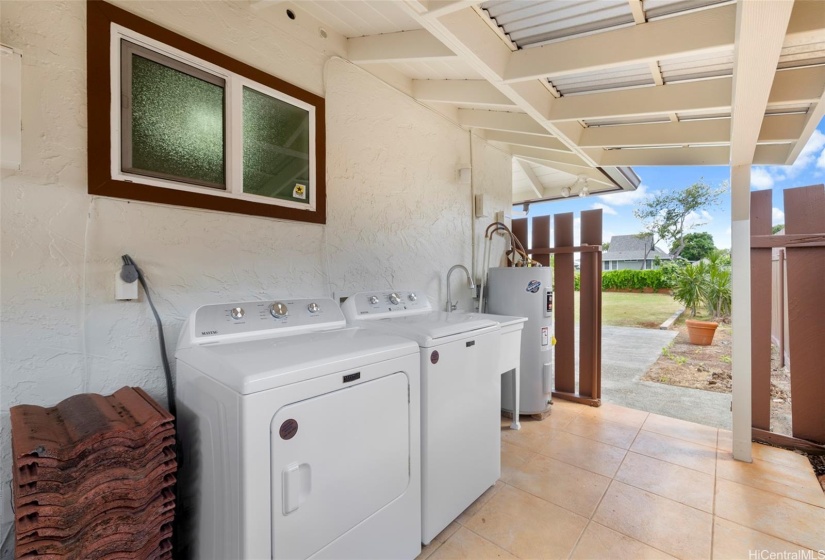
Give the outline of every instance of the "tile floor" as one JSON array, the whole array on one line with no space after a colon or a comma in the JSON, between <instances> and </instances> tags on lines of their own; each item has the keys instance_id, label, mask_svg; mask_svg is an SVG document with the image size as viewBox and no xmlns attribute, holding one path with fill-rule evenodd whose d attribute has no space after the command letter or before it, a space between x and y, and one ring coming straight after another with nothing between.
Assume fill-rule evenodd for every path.
<instances>
[{"instance_id":1,"label":"tile floor","mask_svg":"<svg viewBox=\"0 0 825 560\"><path fill-rule=\"evenodd\" d=\"M825 559L825 522L825 496L806 457L788 451L754 444L752 465L732 460L731 432L609 404L594 408L557 400L550 416L542 422L523 420L520 432L506 429L510 421L502 422L502 478L423 550L418 560L471 559L651 559L668 558L721 560L726 559L802 558ZM799 556L781 556L785 551Z\"/></svg>"}]
</instances>

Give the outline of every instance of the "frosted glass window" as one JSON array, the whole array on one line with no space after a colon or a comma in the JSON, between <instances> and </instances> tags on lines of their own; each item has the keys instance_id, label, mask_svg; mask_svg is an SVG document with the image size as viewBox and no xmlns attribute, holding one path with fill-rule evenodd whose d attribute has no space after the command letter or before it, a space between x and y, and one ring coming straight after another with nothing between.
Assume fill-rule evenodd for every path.
<instances>
[{"instance_id":1,"label":"frosted glass window","mask_svg":"<svg viewBox=\"0 0 825 560\"><path fill-rule=\"evenodd\" d=\"M122 171L131 173L220 189L226 189L225 124L225 81L213 75L123 40L122 45Z\"/></svg>"},{"instance_id":2,"label":"frosted glass window","mask_svg":"<svg viewBox=\"0 0 825 560\"><path fill-rule=\"evenodd\" d=\"M243 189L245 193L309 204L310 172L310 111L244 86L243 91Z\"/></svg>"}]
</instances>

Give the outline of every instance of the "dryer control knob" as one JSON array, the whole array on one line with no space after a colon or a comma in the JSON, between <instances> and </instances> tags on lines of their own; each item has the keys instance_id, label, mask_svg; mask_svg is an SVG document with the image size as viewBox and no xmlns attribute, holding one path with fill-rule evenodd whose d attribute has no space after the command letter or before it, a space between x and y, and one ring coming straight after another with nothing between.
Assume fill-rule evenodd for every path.
<instances>
[{"instance_id":1,"label":"dryer control knob","mask_svg":"<svg viewBox=\"0 0 825 560\"><path fill-rule=\"evenodd\" d=\"M317 313L320 309L320 307L317 303L313 302L307 306L308 311L311 313Z\"/></svg>"},{"instance_id":2,"label":"dryer control knob","mask_svg":"<svg viewBox=\"0 0 825 560\"><path fill-rule=\"evenodd\" d=\"M417 299L417 297L414 292L413 294L412 292L408 295L408 299L412 302L415 302Z\"/></svg>"},{"instance_id":3,"label":"dryer control knob","mask_svg":"<svg viewBox=\"0 0 825 560\"><path fill-rule=\"evenodd\" d=\"M379 299L378 297L373 295L369 297L369 303L374 305L379 303Z\"/></svg>"},{"instance_id":4,"label":"dryer control knob","mask_svg":"<svg viewBox=\"0 0 825 560\"><path fill-rule=\"evenodd\" d=\"M401 300L400 296L396 293L391 293L389 297L389 301L394 305L398 305L401 301Z\"/></svg>"},{"instance_id":5,"label":"dryer control knob","mask_svg":"<svg viewBox=\"0 0 825 560\"><path fill-rule=\"evenodd\" d=\"M270 307L270 312L273 317L278 318L283 318L288 316L288 308L285 303L279 302L274 302Z\"/></svg>"},{"instance_id":6,"label":"dryer control knob","mask_svg":"<svg viewBox=\"0 0 825 560\"><path fill-rule=\"evenodd\" d=\"M232 318L237 320L242 318L245 314L245 312L243 308L239 307L236 307L231 309L230 313Z\"/></svg>"}]
</instances>

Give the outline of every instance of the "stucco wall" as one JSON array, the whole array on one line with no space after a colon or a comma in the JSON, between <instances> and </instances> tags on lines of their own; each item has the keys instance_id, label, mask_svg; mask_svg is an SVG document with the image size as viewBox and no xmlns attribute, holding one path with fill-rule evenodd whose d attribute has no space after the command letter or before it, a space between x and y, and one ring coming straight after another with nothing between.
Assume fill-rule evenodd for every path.
<instances>
[{"instance_id":1,"label":"stucco wall","mask_svg":"<svg viewBox=\"0 0 825 560\"><path fill-rule=\"evenodd\" d=\"M138 302L114 302L112 281L122 253L129 253L143 267L164 323L171 353L182 321L198 304L223 300L342 294L365 288L409 287L426 290L440 306L444 301L444 274L452 263L472 264L472 190L487 193L490 211L509 209L511 185L509 157L357 67L331 56L343 52L340 39L320 40L311 25L288 25L249 10L245 3L199 2L118 2L127 9L327 98L328 226L319 226L87 196L86 187L85 2L2 2L2 43L23 52L23 170L2 172L2 317L2 373L0 420L2 523L10 521L8 482L10 478L9 407L21 403L51 405L78 391L110 392L123 385L141 385L162 402L164 392L154 324L144 297ZM455 170L473 161L474 185L459 184ZM490 220L477 220L477 240Z\"/></svg>"}]
</instances>

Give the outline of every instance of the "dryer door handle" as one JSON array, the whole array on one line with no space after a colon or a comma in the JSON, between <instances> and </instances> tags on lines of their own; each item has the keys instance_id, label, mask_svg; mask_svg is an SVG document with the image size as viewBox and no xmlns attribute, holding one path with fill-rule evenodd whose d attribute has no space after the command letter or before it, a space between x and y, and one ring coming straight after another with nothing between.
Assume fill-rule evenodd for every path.
<instances>
[{"instance_id":1,"label":"dryer door handle","mask_svg":"<svg viewBox=\"0 0 825 560\"><path fill-rule=\"evenodd\" d=\"M306 501L311 491L311 469L309 465L305 463L294 463L285 467L282 473L282 488L283 514L288 515L296 510Z\"/></svg>"}]
</instances>

